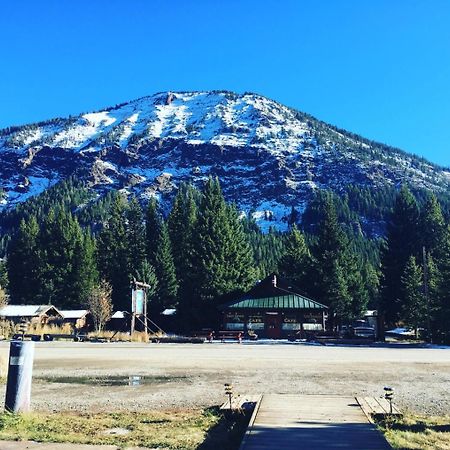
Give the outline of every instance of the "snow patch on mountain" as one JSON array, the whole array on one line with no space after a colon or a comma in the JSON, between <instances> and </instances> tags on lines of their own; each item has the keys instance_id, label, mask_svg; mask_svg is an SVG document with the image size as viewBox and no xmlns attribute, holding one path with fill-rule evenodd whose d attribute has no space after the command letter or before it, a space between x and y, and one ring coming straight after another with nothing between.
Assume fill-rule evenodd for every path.
<instances>
[{"instance_id":1,"label":"snow patch on mountain","mask_svg":"<svg viewBox=\"0 0 450 450\"><path fill-rule=\"evenodd\" d=\"M19 146L22 151L31 145L49 145L66 149L82 150L97 147L96 139L106 134L115 142L124 143L133 134L143 134L142 138L182 138L191 144L212 143L218 145L259 147L278 154L285 152L294 152L300 148L309 127L297 119L290 109L253 94L238 96L225 93L196 92L173 94L173 99L166 105L166 100L169 94L160 94L136 100L128 104L107 110L84 114L68 125L64 124L49 127L44 125L30 131L14 133L3 143L2 147Z\"/></svg>"},{"instance_id":2,"label":"snow patch on mountain","mask_svg":"<svg viewBox=\"0 0 450 450\"><path fill-rule=\"evenodd\" d=\"M293 206L299 213L317 188L343 190L349 183L371 186L398 185L405 181L417 187L445 191L450 188L450 172L407 154L345 132L257 94L246 93L241 95L225 91L199 92L163 92L99 111L68 118L50 120L46 122L0 130L0 208L7 208L42 192L57 181L74 174L86 180L96 194L112 188L147 199L153 197L170 200L181 182L190 182L199 185L210 175L219 176L226 198L237 203L242 210L249 214L266 230L272 226L286 230L288 217Z\"/></svg>"}]
</instances>

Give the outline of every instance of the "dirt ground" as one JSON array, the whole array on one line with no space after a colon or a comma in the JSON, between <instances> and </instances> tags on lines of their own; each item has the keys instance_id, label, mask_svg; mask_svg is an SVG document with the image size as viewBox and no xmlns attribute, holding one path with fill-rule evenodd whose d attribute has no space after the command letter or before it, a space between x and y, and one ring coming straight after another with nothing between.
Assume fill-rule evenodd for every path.
<instances>
[{"instance_id":1,"label":"dirt ground","mask_svg":"<svg viewBox=\"0 0 450 450\"><path fill-rule=\"evenodd\" d=\"M437 415L450 414L450 349L388 348L317 346L295 343L245 343L165 344L36 342L32 403L34 409L55 411L64 410L92 411L141 410L210 406L225 401L223 383L232 383L236 394L285 393L372 396L381 396L385 385L395 388L395 400L399 406L412 412ZM105 386L83 379L87 377L125 377L139 375L149 378L149 383L136 386L121 385ZM0 345L0 356L7 360L9 344L3 341ZM69 378L62 383L60 377ZM4 385L0 393L4 397Z\"/></svg>"}]
</instances>

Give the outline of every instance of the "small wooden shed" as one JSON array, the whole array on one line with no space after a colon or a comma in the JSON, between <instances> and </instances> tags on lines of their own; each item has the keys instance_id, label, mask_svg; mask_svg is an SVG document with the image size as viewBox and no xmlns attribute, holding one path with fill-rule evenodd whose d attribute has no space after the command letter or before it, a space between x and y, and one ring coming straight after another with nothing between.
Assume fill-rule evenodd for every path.
<instances>
[{"instance_id":1,"label":"small wooden shed","mask_svg":"<svg viewBox=\"0 0 450 450\"><path fill-rule=\"evenodd\" d=\"M81 310L59 310L63 318L62 321L63 324L71 324L74 330L87 330L91 327L92 323L92 316L89 310L85 309Z\"/></svg>"},{"instance_id":2,"label":"small wooden shed","mask_svg":"<svg viewBox=\"0 0 450 450\"><path fill-rule=\"evenodd\" d=\"M14 323L18 323L24 320L43 325L44 324L50 324L59 323L63 318L59 310L55 307L51 305L6 305L0 309L0 320L7 320Z\"/></svg>"}]
</instances>

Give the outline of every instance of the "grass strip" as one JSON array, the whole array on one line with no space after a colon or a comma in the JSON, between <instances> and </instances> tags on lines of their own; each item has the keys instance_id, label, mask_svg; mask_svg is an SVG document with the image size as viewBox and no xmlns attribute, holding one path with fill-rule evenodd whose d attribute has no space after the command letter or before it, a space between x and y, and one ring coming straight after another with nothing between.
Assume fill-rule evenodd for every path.
<instances>
[{"instance_id":1,"label":"grass strip","mask_svg":"<svg viewBox=\"0 0 450 450\"><path fill-rule=\"evenodd\" d=\"M138 412L92 413L61 412L55 413L35 412L17 415L6 413L0 414L0 440L29 440L43 442L117 445L121 447L136 446L173 450L205 450L214 449L233 450L237 449L246 426L246 418L242 415L237 415L230 418L222 415L216 407L203 410L181 410Z\"/></svg>"},{"instance_id":2,"label":"grass strip","mask_svg":"<svg viewBox=\"0 0 450 450\"><path fill-rule=\"evenodd\" d=\"M403 418L393 419L385 418L377 421L378 426L385 435L392 447L399 450L450 450L450 416L438 417L429 417L406 414Z\"/></svg>"}]
</instances>

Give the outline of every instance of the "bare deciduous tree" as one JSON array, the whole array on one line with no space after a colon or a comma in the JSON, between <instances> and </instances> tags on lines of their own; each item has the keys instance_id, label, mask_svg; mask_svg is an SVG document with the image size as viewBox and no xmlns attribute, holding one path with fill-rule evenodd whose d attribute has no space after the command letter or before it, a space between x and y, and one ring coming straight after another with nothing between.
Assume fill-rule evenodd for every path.
<instances>
[{"instance_id":1,"label":"bare deciduous tree","mask_svg":"<svg viewBox=\"0 0 450 450\"><path fill-rule=\"evenodd\" d=\"M7 305L8 301L8 297L5 290L3 289L1 285L0 286L0 308Z\"/></svg>"},{"instance_id":2,"label":"bare deciduous tree","mask_svg":"<svg viewBox=\"0 0 450 450\"><path fill-rule=\"evenodd\" d=\"M107 281L103 280L92 289L89 296L88 305L93 318L95 328L97 332L101 332L103 329L107 321L111 318L113 309L111 297L112 293L112 287Z\"/></svg>"}]
</instances>

